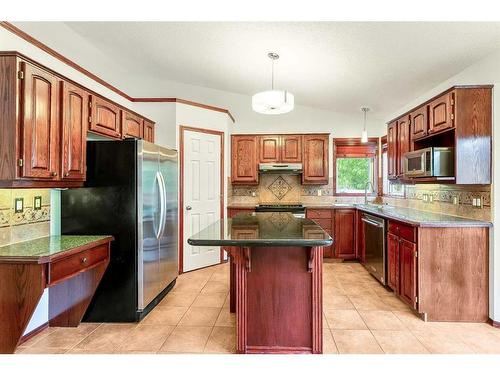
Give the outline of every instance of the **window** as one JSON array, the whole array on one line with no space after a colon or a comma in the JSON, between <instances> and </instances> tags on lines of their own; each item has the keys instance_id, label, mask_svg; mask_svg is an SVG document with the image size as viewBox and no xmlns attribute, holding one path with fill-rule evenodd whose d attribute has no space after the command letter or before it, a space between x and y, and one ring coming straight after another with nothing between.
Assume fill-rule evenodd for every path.
<instances>
[{"instance_id":1,"label":"window","mask_svg":"<svg viewBox=\"0 0 500 375\"><path fill-rule=\"evenodd\" d=\"M368 192L373 195L377 190L377 181L378 169L377 156L378 139L371 139L366 143L361 143L360 139L338 138L334 140L335 154L334 152L335 177L335 193L341 195L360 195L364 194L367 182L372 182Z\"/></svg>"},{"instance_id":2,"label":"window","mask_svg":"<svg viewBox=\"0 0 500 375\"><path fill-rule=\"evenodd\" d=\"M336 193L343 193L351 194L356 193L364 193L367 182L371 182L369 193L373 193L374 189L373 185L374 179L374 157L339 157L336 160L337 171L336 169Z\"/></svg>"}]
</instances>

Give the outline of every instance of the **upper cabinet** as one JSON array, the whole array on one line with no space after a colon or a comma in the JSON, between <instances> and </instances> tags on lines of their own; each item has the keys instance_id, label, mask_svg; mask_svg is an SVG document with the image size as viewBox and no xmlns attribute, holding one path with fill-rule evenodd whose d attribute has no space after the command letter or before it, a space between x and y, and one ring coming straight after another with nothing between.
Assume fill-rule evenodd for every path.
<instances>
[{"instance_id":1,"label":"upper cabinet","mask_svg":"<svg viewBox=\"0 0 500 375\"><path fill-rule=\"evenodd\" d=\"M443 181L447 183L466 184L491 184L492 110L492 86L455 86L433 98L392 122L388 123L388 178L393 179L400 179L414 183ZM442 178L438 177L413 178L409 179L403 176L404 168L404 154L409 151L424 149L430 147L452 147L454 152L454 164L455 176Z\"/></svg>"},{"instance_id":2,"label":"upper cabinet","mask_svg":"<svg viewBox=\"0 0 500 375\"><path fill-rule=\"evenodd\" d=\"M298 163L302 162L302 135L282 135L281 138L281 161L285 163Z\"/></svg>"},{"instance_id":3,"label":"upper cabinet","mask_svg":"<svg viewBox=\"0 0 500 375\"><path fill-rule=\"evenodd\" d=\"M92 96L91 101L92 115L89 130L96 133L116 138L121 138L121 111L119 107L107 100L97 96Z\"/></svg>"},{"instance_id":4,"label":"upper cabinet","mask_svg":"<svg viewBox=\"0 0 500 375\"><path fill-rule=\"evenodd\" d=\"M271 163L276 162L274 163L280 162L281 155L280 150L281 136L264 136L259 136L259 163Z\"/></svg>"},{"instance_id":5,"label":"upper cabinet","mask_svg":"<svg viewBox=\"0 0 500 375\"><path fill-rule=\"evenodd\" d=\"M122 114L122 122L123 138L143 138L144 122L142 118L127 111L123 109Z\"/></svg>"},{"instance_id":6,"label":"upper cabinet","mask_svg":"<svg viewBox=\"0 0 500 375\"><path fill-rule=\"evenodd\" d=\"M329 165L328 161L329 157L329 134L309 134L307 135L303 135L303 163L302 184L319 184L324 185L328 184L329 174Z\"/></svg>"},{"instance_id":7,"label":"upper cabinet","mask_svg":"<svg viewBox=\"0 0 500 375\"><path fill-rule=\"evenodd\" d=\"M110 138L121 139L123 134L127 137L146 137L150 141L154 141L154 124L147 120L95 94L72 81L16 52L0 52L0 187L32 187L61 188L82 186L86 176L86 146L87 132L91 131ZM122 134L122 121L125 130Z\"/></svg>"},{"instance_id":8,"label":"upper cabinet","mask_svg":"<svg viewBox=\"0 0 500 375\"><path fill-rule=\"evenodd\" d=\"M67 82L61 82L61 99L62 103L61 118L62 135L61 148L61 175L63 179L84 181L86 173L86 137L89 120L89 93L79 87Z\"/></svg>"},{"instance_id":9,"label":"upper cabinet","mask_svg":"<svg viewBox=\"0 0 500 375\"><path fill-rule=\"evenodd\" d=\"M154 130L154 123L147 120L144 120L143 135L144 140L148 141L149 142L154 143L155 139Z\"/></svg>"},{"instance_id":10,"label":"upper cabinet","mask_svg":"<svg viewBox=\"0 0 500 375\"><path fill-rule=\"evenodd\" d=\"M258 140L256 136L248 135L232 135L231 140L231 180L233 184L258 184Z\"/></svg>"}]
</instances>

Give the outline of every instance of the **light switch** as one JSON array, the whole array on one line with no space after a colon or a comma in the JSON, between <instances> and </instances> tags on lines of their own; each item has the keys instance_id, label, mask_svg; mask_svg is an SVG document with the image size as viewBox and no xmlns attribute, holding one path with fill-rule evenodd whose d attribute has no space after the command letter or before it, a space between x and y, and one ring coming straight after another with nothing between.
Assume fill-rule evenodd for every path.
<instances>
[{"instance_id":1,"label":"light switch","mask_svg":"<svg viewBox=\"0 0 500 375\"><path fill-rule=\"evenodd\" d=\"M24 202L23 198L15 198L15 213L22 213L24 209Z\"/></svg>"},{"instance_id":2,"label":"light switch","mask_svg":"<svg viewBox=\"0 0 500 375\"><path fill-rule=\"evenodd\" d=\"M35 196L34 199L34 205L33 203L34 210L40 210L42 206L42 197L40 196Z\"/></svg>"}]
</instances>

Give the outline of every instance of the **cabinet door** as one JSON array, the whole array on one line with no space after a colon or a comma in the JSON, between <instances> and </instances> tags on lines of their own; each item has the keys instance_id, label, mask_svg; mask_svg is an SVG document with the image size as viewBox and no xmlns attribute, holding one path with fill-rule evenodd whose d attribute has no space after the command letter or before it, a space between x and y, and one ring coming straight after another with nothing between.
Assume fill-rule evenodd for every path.
<instances>
[{"instance_id":1,"label":"cabinet door","mask_svg":"<svg viewBox=\"0 0 500 375\"><path fill-rule=\"evenodd\" d=\"M67 82L62 82L61 100L62 106L61 110L62 116L62 120L61 165L61 173L63 179L84 181L86 172L85 170L86 162L86 137L89 119L89 94L84 90Z\"/></svg>"},{"instance_id":2,"label":"cabinet door","mask_svg":"<svg viewBox=\"0 0 500 375\"><path fill-rule=\"evenodd\" d=\"M362 264L365 264L366 260L365 244L364 237L364 227L363 223L361 219L362 215L361 211L357 210L356 209L357 231L357 236L356 234L357 242L357 256Z\"/></svg>"},{"instance_id":3,"label":"cabinet door","mask_svg":"<svg viewBox=\"0 0 500 375\"><path fill-rule=\"evenodd\" d=\"M154 123L144 120L143 135L143 139L149 142L154 143L155 138L154 135Z\"/></svg>"},{"instance_id":4,"label":"cabinet door","mask_svg":"<svg viewBox=\"0 0 500 375\"><path fill-rule=\"evenodd\" d=\"M414 308L416 308L417 302L417 248L415 243L400 238L399 248L400 266L400 295L408 304Z\"/></svg>"},{"instance_id":5,"label":"cabinet door","mask_svg":"<svg viewBox=\"0 0 500 375\"><path fill-rule=\"evenodd\" d=\"M333 222L333 218L334 214L332 209L306 209L306 217L314 221L318 225L334 239L333 231L334 227ZM323 258L334 258L334 245L333 245L323 247Z\"/></svg>"},{"instance_id":6,"label":"cabinet door","mask_svg":"<svg viewBox=\"0 0 500 375\"><path fill-rule=\"evenodd\" d=\"M450 128L454 127L454 116L453 112L454 104L454 92L450 92L436 99L429 104L429 133L434 133Z\"/></svg>"},{"instance_id":7,"label":"cabinet door","mask_svg":"<svg viewBox=\"0 0 500 375\"><path fill-rule=\"evenodd\" d=\"M399 238L395 235L391 233L388 233L387 238L387 254L388 260L387 259L388 274L388 278L387 276L388 285L395 293L399 293L400 286L399 279L399 266L400 268L399 259Z\"/></svg>"},{"instance_id":8,"label":"cabinet door","mask_svg":"<svg viewBox=\"0 0 500 375\"><path fill-rule=\"evenodd\" d=\"M397 150L398 159L397 157L397 176L399 177L403 175L404 171L404 154L410 150L410 123L409 116L405 116L397 121L398 125Z\"/></svg>"},{"instance_id":9,"label":"cabinet door","mask_svg":"<svg viewBox=\"0 0 500 375\"><path fill-rule=\"evenodd\" d=\"M22 61L22 68L24 75L22 82L21 100L22 116L21 154L20 159L22 159L21 177L43 179L58 179L59 159L59 129L57 112L58 104L58 79L49 73ZM0 126L7 126L6 123Z\"/></svg>"},{"instance_id":10,"label":"cabinet door","mask_svg":"<svg viewBox=\"0 0 500 375\"><path fill-rule=\"evenodd\" d=\"M300 163L302 160L302 136L298 135L283 135L281 138L281 161L285 163Z\"/></svg>"},{"instance_id":11,"label":"cabinet door","mask_svg":"<svg viewBox=\"0 0 500 375\"><path fill-rule=\"evenodd\" d=\"M144 121L142 118L127 111L123 110L122 113L122 132L124 138L143 138L143 133Z\"/></svg>"},{"instance_id":12,"label":"cabinet door","mask_svg":"<svg viewBox=\"0 0 500 375\"><path fill-rule=\"evenodd\" d=\"M428 106L426 105L414 111L410 114L411 124L411 138L414 140L422 137L427 135L428 129Z\"/></svg>"},{"instance_id":13,"label":"cabinet door","mask_svg":"<svg viewBox=\"0 0 500 375\"><path fill-rule=\"evenodd\" d=\"M352 209L335 209L334 222L335 229L334 234L335 256L344 259L355 259L356 257L355 245L356 239L356 210Z\"/></svg>"},{"instance_id":14,"label":"cabinet door","mask_svg":"<svg viewBox=\"0 0 500 375\"><path fill-rule=\"evenodd\" d=\"M254 136L238 135L233 135L231 145L231 179L233 183L250 184L258 184L258 175L257 164L258 157L257 153L258 147L258 137Z\"/></svg>"},{"instance_id":15,"label":"cabinet door","mask_svg":"<svg viewBox=\"0 0 500 375\"><path fill-rule=\"evenodd\" d=\"M228 218L232 218L236 215L240 213L249 213L249 214L255 211L253 208L232 208L228 209Z\"/></svg>"},{"instance_id":16,"label":"cabinet door","mask_svg":"<svg viewBox=\"0 0 500 375\"><path fill-rule=\"evenodd\" d=\"M388 178L393 179L397 178L397 136L398 136L397 131L397 120L388 125L387 136L387 145L388 149L387 150L388 172Z\"/></svg>"},{"instance_id":17,"label":"cabinet door","mask_svg":"<svg viewBox=\"0 0 500 375\"><path fill-rule=\"evenodd\" d=\"M329 136L326 134L322 134L318 135L303 135L303 165L302 184L328 184L329 175L328 160Z\"/></svg>"},{"instance_id":18,"label":"cabinet door","mask_svg":"<svg viewBox=\"0 0 500 375\"><path fill-rule=\"evenodd\" d=\"M280 161L280 136L259 136L259 163L276 163Z\"/></svg>"},{"instance_id":19,"label":"cabinet door","mask_svg":"<svg viewBox=\"0 0 500 375\"><path fill-rule=\"evenodd\" d=\"M106 100L96 96L92 96L92 112L90 128L91 131L107 136L117 138L121 138L121 121L120 108L117 106Z\"/></svg>"}]
</instances>

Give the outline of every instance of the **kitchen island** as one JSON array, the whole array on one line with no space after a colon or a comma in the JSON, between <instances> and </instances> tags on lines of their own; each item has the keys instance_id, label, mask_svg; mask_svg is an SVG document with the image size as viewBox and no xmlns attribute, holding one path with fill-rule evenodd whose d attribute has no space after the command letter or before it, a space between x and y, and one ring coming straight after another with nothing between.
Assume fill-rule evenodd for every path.
<instances>
[{"instance_id":1,"label":"kitchen island","mask_svg":"<svg viewBox=\"0 0 500 375\"><path fill-rule=\"evenodd\" d=\"M188 243L194 246L223 246L229 253L232 264L231 291L236 307L237 353L322 353L322 272L323 246L332 245L332 238L312 220L296 217L292 213L270 212L265 213L238 214L234 218L220 220L188 239Z\"/></svg>"}]
</instances>

